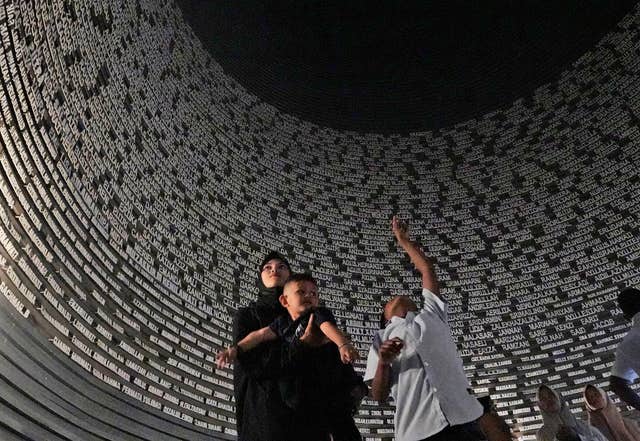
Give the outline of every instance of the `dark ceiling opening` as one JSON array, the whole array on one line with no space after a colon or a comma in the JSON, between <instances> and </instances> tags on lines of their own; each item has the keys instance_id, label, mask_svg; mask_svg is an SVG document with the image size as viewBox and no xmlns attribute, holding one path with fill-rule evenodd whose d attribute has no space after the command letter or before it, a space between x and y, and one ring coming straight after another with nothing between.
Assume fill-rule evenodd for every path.
<instances>
[{"instance_id":1,"label":"dark ceiling opening","mask_svg":"<svg viewBox=\"0 0 640 441\"><path fill-rule=\"evenodd\" d=\"M229 74L251 93L282 111L322 126L362 132L397 133L438 129L479 116L531 94L536 88L557 78L567 67L600 41L636 4L636 0L597 1L591 0L535 1L471 1L467 0L379 2L351 1L241 1L177 0L186 19L214 58Z\"/></svg>"}]
</instances>

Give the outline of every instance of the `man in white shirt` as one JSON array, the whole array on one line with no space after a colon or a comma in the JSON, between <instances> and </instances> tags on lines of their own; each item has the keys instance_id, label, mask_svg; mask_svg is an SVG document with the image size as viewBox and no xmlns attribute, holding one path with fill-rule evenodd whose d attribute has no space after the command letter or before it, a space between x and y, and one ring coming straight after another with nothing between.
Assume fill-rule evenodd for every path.
<instances>
[{"instance_id":1,"label":"man in white shirt","mask_svg":"<svg viewBox=\"0 0 640 441\"><path fill-rule=\"evenodd\" d=\"M482 414L482 407L476 398L468 392L469 384L464 372L461 358L451 336L451 331L448 324L447 303L440 297L438 283L433 264L424 254L418 245L410 240L406 225L394 216L392 223L392 230L398 242L403 248L422 277L424 303L421 310L408 296L396 296L386 304L383 314L384 327L376 335L368 356L365 381L371 381L371 392L373 399L383 402L391 395L396 407L394 422L396 441L473 441L485 439L475 422Z\"/></svg>"},{"instance_id":2,"label":"man in white shirt","mask_svg":"<svg viewBox=\"0 0 640 441\"><path fill-rule=\"evenodd\" d=\"M640 290L633 288L624 288L618 296L618 304L623 313L624 317L632 322L632 326L627 334L619 344L616 350L615 359L610 378L610 389L620 397L624 402L640 411L640 397L630 386L640 375Z\"/></svg>"}]
</instances>

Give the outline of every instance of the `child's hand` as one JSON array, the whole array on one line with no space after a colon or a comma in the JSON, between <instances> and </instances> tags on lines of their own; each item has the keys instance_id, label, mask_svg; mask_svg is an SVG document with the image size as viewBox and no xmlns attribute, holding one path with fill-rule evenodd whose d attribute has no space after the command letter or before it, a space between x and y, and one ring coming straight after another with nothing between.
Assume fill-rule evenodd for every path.
<instances>
[{"instance_id":1,"label":"child's hand","mask_svg":"<svg viewBox=\"0 0 640 441\"><path fill-rule=\"evenodd\" d=\"M309 317L309 321L307 326L303 334L300 338L300 342L311 347L317 347L325 343L327 339L325 335L316 327L314 327L314 314L312 313Z\"/></svg>"},{"instance_id":2,"label":"child's hand","mask_svg":"<svg viewBox=\"0 0 640 441\"><path fill-rule=\"evenodd\" d=\"M392 231L399 243L403 242L407 242L410 240L409 235L409 228L407 224L396 216L393 216L392 221Z\"/></svg>"},{"instance_id":3,"label":"child's hand","mask_svg":"<svg viewBox=\"0 0 640 441\"><path fill-rule=\"evenodd\" d=\"M395 337L392 339L384 341L380 347L379 352L380 362L387 364L391 364L393 361L399 354L404 345L404 343L399 337Z\"/></svg>"},{"instance_id":4,"label":"child's hand","mask_svg":"<svg viewBox=\"0 0 640 441\"><path fill-rule=\"evenodd\" d=\"M216 357L216 366L219 368L223 368L232 363L237 359L237 346L231 346L225 350L218 353Z\"/></svg>"},{"instance_id":5,"label":"child's hand","mask_svg":"<svg viewBox=\"0 0 640 441\"><path fill-rule=\"evenodd\" d=\"M339 349L341 360L344 364L356 362L360 358L360 354L351 342L349 342L342 345Z\"/></svg>"}]
</instances>

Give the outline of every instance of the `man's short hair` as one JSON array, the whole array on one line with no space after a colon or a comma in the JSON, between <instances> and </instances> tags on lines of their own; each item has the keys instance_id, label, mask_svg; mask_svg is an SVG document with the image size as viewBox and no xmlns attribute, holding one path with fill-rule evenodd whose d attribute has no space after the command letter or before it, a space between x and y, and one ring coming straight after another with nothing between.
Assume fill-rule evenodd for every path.
<instances>
[{"instance_id":1,"label":"man's short hair","mask_svg":"<svg viewBox=\"0 0 640 441\"><path fill-rule=\"evenodd\" d=\"M289 284L295 282L309 282L313 283L317 288L318 284L315 278L309 273L292 273L285 283L284 287L285 287Z\"/></svg>"},{"instance_id":2,"label":"man's short hair","mask_svg":"<svg viewBox=\"0 0 640 441\"><path fill-rule=\"evenodd\" d=\"M617 300L620 308L625 316L629 318L633 317L636 313L640 312L640 290L631 287L627 287L622 290L619 294Z\"/></svg>"}]
</instances>

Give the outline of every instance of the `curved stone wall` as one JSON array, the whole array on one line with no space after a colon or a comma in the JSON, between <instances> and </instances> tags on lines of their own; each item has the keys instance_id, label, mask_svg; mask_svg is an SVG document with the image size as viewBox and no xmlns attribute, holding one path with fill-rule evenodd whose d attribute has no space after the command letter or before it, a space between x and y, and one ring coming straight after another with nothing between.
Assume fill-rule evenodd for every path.
<instances>
[{"instance_id":1,"label":"curved stone wall","mask_svg":"<svg viewBox=\"0 0 640 441\"><path fill-rule=\"evenodd\" d=\"M278 249L291 257L293 268L310 270L321 281L321 296L365 353L376 325L381 303L392 293L404 292L419 297L419 281L395 245L388 226L394 212L410 219L416 236L436 260L445 295L451 302L452 327L476 393L490 392L507 421L523 430L528 440L540 421L533 401L536 387L543 381L561 389L577 412L582 408L581 390L587 382L605 385L613 358L612 351L627 327L613 304L619 286L640 282L638 142L640 15L636 9L556 82L505 108L445 130L394 136L333 131L292 118L249 95L211 60L180 17L177 7L161 2L4 1L0 6L1 67L0 176L1 310L10 326L3 330L0 412L8 416L0 426L7 439L40 436L23 429L28 421L52 439L167 439L234 438L232 371L213 367L214 351L229 342L233 311L255 298L256 266L267 249ZM386 439L392 431L393 409L366 401L357 417L363 434L372 439Z\"/></svg>"}]
</instances>

